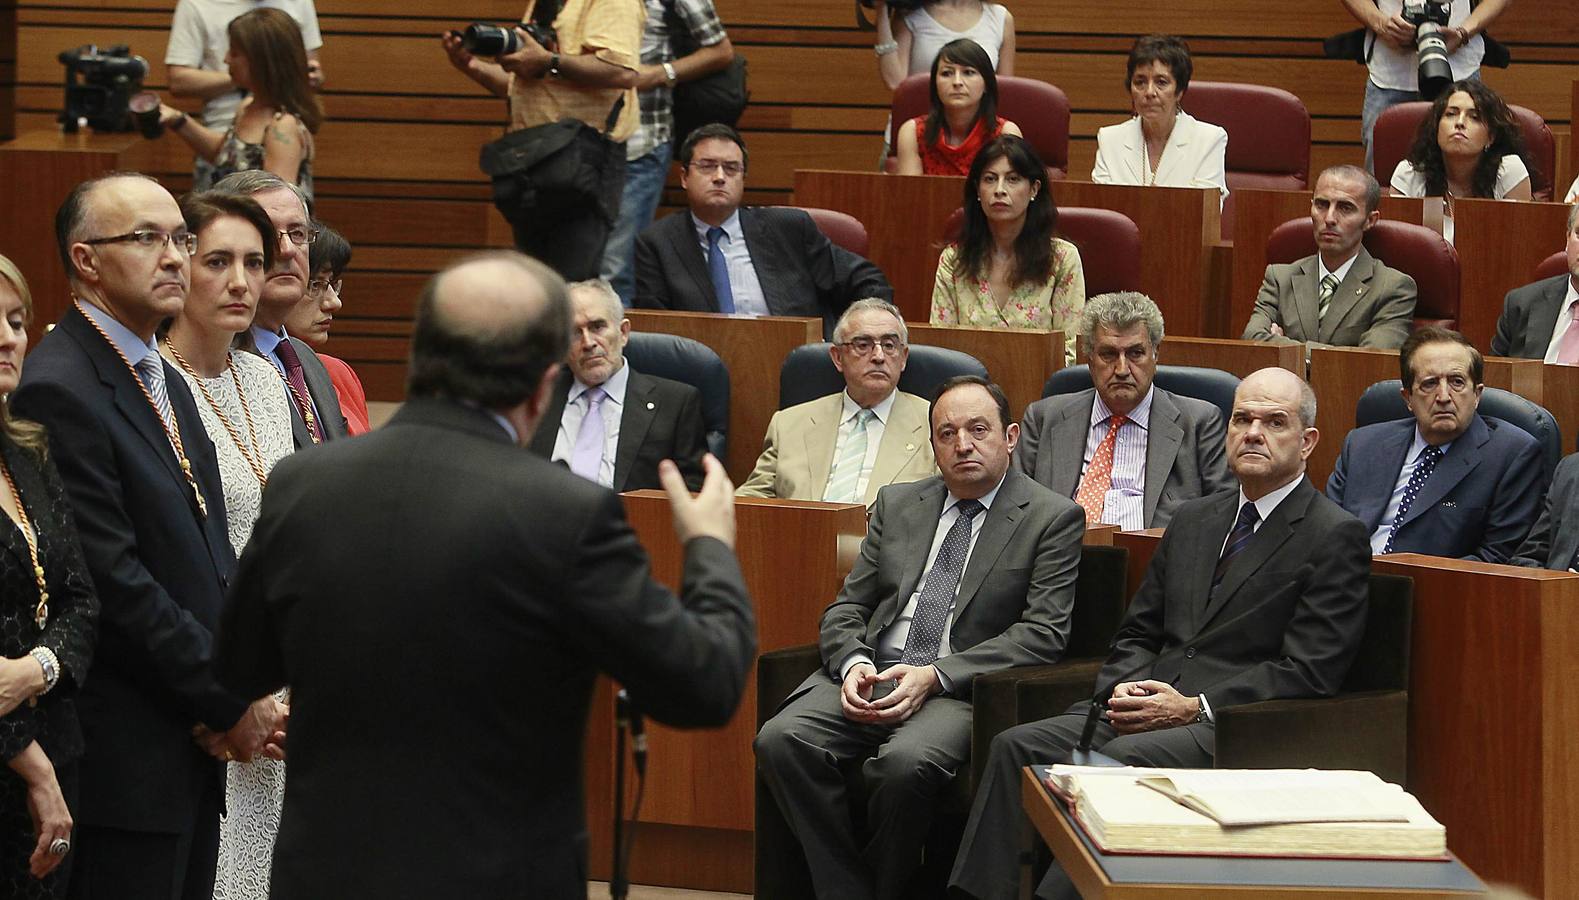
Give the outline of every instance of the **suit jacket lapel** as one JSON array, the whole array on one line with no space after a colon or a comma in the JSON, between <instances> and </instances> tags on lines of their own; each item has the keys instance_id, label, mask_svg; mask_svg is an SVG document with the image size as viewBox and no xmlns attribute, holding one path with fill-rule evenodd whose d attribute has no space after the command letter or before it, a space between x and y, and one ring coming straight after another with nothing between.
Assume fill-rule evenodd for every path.
<instances>
[{"instance_id":1,"label":"suit jacket lapel","mask_svg":"<svg viewBox=\"0 0 1579 900\"><path fill-rule=\"evenodd\" d=\"M39 542L41 557L48 549L43 545L47 538L38 512L41 504L47 497L45 485L36 472L31 460L22 458L22 450L7 438L0 436L0 451L16 485L19 496L17 497L33 526L36 538ZM19 522L13 522L9 528L2 526L3 536L0 540L8 552L16 558L21 571L32 572L31 556Z\"/></svg>"},{"instance_id":2,"label":"suit jacket lapel","mask_svg":"<svg viewBox=\"0 0 1579 900\"><path fill-rule=\"evenodd\" d=\"M532 452L546 459L551 458L558 436L571 382L573 377L567 367L561 371L547 406L529 445Z\"/></svg>"},{"instance_id":3,"label":"suit jacket lapel","mask_svg":"<svg viewBox=\"0 0 1579 900\"><path fill-rule=\"evenodd\" d=\"M1155 184L1171 184L1172 172L1179 167L1187 152L1187 148L1194 129L1182 112L1177 119L1173 131L1164 147L1163 155L1157 166Z\"/></svg>"},{"instance_id":4,"label":"suit jacket lapel","mask_svg":"<svg viewBox=\"0 0 1579 900\"><path fill-rule=\"evenodd\" d=\"M1138 117L1132 119L1126 125L1124 132L1124 147L1123 162L1129 171L1130 183L1143 185L1147 183L1147 174L1144 170L1147 164L1143 133Z\"/></svg>"},{"instance_id":5,"label":"suit jacket lapel","mask_svg":"<svg viewBox=\"0 0 1579 900\"><path fill-rule=\"evenodd\" d=\"M826 493L837 442L837 435L843 408L844 393L840 392L821 399L811 409L802 436L807 457L811 487L816 499L821 499ZM878 475L874 469L873 480ZM882 461L880 453L878 463Z\"/></svg>"},{"instance_id":6,"label":"suit jacket lapel","mask_svg":"<svg viewBox=\"0 0 1579 900\"><path fill-rule=\"evenodd\" d=\"M1193 633L1198 633L1203 626L1210 594L1212 576L1238 512L1238 490L1223 493L1215 502L1214 507L1207 519L1211 526L1187 534L1182 540L1191 542L1186 558L1192 561L1188 575L1177 587L1191 616Z\"/></svg>"},{"instance_id":7,"label":"suit jacket lapel","mask_svg":"<svg viewBox=\"0 0 1579 900\"><path fill-rule=\"evenodd\" d=\"M1277 508L1255 533L1251 540L1230 565L1216 592L1209 594L1205 609L1197 625L1197 633L1209 626L1213 618L1222 610L1249 578L1262 568L1266 563L1293 535L1293 523L1301 520L1315 489L1302 477L1301 483Z\"/></svg>"},{"instance_id":8,"label":"suit jacket lapel","mask_svg":"<svg viewBox=\"0 0 1579 900\"><path fill-rule=\"evenodd\" d=\"M1531 305L1524 334L1525 349L1535 354L1536 358L1544 358L1548 346L1558 318L1562 311L1562 303L1566 295L1568 276L1564 275L1554 278L1538 300Z\"/></svg>"},{"instance_id":9,"label":"suit jacket lapel","mask_svg":"<svg viewBox=\"0 0 1579 900\"><path fill-rule=\"evenodd\" d=\"M1307 339L1320 334L1320 322L1318 292L1319 268L1318 257L1313 256L1300 261L1298 271L1292 282L1295 301L1295 309L1302 333Z\"/></svg>"},{"instance_id":10,"label":"suit jacket lapel","mask_svg":"<svg viewBox=\"0 0 1579 900\"><path fill-rule=\"evenodd\" d=\"M1178 423L1180 411L1167 393L1154 387L1147 437L1143 507L1144 523L1150 523L1160 500L1160 495L1171 471L1183 440L1183 429Z\"/></svg>"},{"instance_id":11,"label":"suit jacket lapel","mask_svg":"<svg viewBox=\"0 0 1579 900\"><path fill-rule=\"evenodd\" d=\"M1047 447L1040 452L1051 454L1052 465L1050 489L1062 496L1071 498L1077 490L1084 460L1084 452L1090 429L1090 418L1096 395L1095 389L1091 389L1079 395L1079 399L1064 408L1065 414L1053 424L1046 439Z\"/></svg>"},{"instance_id":12,"label":"suit jacket lapel","mask_svg":"<svg viewBox=\"0 0 1579 900\"><path fill-rule=\"evenodd\" d=\"M1011 468L1007 473L1002 486L990 509L985 512L986 519L972 549L957 592L953 620L957 623L1013 535L1029 501L1029 493L1025 484L1026 477Z\"/></svg>"},{"instance_id":13,"label":"suit jacket lapel","mask_svg":"<svg viewBox=\"0 0 1579 900\"><path fill-rule=\"evenodd\" d=\"M627 381L614 467L612 489L617 492L622 491L638 453L657 414L656 401L652 399L654 383L637 372L631 371Z\"/></svg>"},{"instance_id":14,"label":"suit jacket lapel","mask_svg":"<svg viewBox=\"0 0 1579 900\"><path fill-rule=\"evenodd\" d=\"M688 212L683 211L670 218L676 219L676 226L669 235L674 253L696 284L699 293L705 302L708 311L719 312L717 297L712 285L706 255L698 240L692 215Z\"/></svg>"},{"instance_id":15,"label":"suit jacket lapel","mask_svg":"<svg viewBox=\"0 0 1579 900\"><path fill-rule=\"evenodd\" d=\"M1415 424L1412 418L1393 423L1390 431L1383 435L1376 449L1374 465L1361 457L1369 454L1357 454L1351 464L1360 468L1349 472L1344 491L1345 507L1364 523L1368 532L1374 532L1384 515L1415 434Z\"/></svg>"},{"instance_id":16,"label":"suit jacket lapel","mask_svg":"<svg viewBox=\"0 0 1579 900\"><path fill-rule=\"evenodd\" d=\"M1328 315L1321 321L1318 340L1329 343L1343 319L1363 298L1369 289L1374 270L1374 261L1362 246L1353 265L1337 287L1329 306Z\"/></svg>"},{"instance_id":17,"label":"suit jacket lapel","mask_svg":"<svg viewBox=\"0 0 1579 900\"><path fill-rule=\"evenodd\" d=\"M869 504L873 501L879 488L892 482L898 474L920 451L922 443L927 440L927 423L924 418L907 414L911 407L898 402L896 398L879 447L864 500ZM830 445L826 455L831 465L832 449ZM827 474L826 470L822 474L822 482L825 487Z\"/></svg>"},{"instance_id":18,"label":"suit jacket lapel","mask_svg":"<svg viewBox=\"0 0 1579 900\"><path fill-rule=\"evenodd\" d=\"M312 348L298 339L288 337L302 362L303 376L313 403L316 407L319 427L325 441L347 436L343 412L340 408L338 396L326 369Z\"/></svg>"},{"instance_id":19,"label":"suit jacket lapel","mask_svg":"<svg viewBox=\"0 0 1579 900\"><path fill-rule=\"evenodd\" d=\"M776 247L772 235L755 209L743 207L739 210L739 220L742 232L752 264L758 275L759 284L770 315L782 315L782 311L794 305L782 295L784 280L771 277L771 273L786 270L788 266L780 265L775 257Z\"/></svg>"},{"instance_id":20,"label":"suit jacket lapel","mask_svg":"<svg viewBox=\"0 0 1579 900\"><path fill-rule=\"evenodd\" d=\"M1399 527L1417 518L1438 503L1479 464L1483 454L1482 446L1491 439L1490 429L1477 413L1465 434L1455 441L1450 449L1440 460L1418 492L1408 511L1398 523Z\"/></svg>"},{"instance_id":21,"label":"suit jacket lapel","mask_svg":"<svg viewBox=\"0 0 1579 900\"><path fill-rule=\"evenodd\" d=\"M923 577L927 559L947 495L946 488L940 478L929 488L920 492L913 503L900 516L899 535L894 535L896 528L890 523L887 534L904 542L900 549L903 568L895 605L887 621L879 624L885 629L897 616Z\"/></svg>"}]
</instances>

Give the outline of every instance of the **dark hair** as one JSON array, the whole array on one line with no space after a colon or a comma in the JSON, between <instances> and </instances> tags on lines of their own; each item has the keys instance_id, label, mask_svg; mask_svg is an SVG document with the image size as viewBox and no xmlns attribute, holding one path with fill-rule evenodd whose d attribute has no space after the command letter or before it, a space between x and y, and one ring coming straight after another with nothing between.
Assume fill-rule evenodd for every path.
<instances>
[{"instance_id":1,"label":"dark hair","mask_svg":"<svg viewBox=\"0 0 1579 900\"><path fill-rule=\"evenodd\" d=\"M937 142L947 123L937 84L938 71L944 61L976 69L984 80L984 91L971 124L972 130L980 123L986 123L989 134L995 124L998 93L997 79L990 57L978 43L968 38L960 38L945 44L936 55L932 64L929 85L931 111L926 121L923 143L929 146ZM963 139L969 132L958 136Z\"/></svg>"},{"instance_id":2,"label":"dark hair","mask_svg":"<svg viewBox=\"0 0 1579 900\"><path fill-rule=\"evenodd\" d=\"M1419 348L1425 345L1435 343L1451 343L1467 348L1471 357L1471 374L1473 383L1479 385L1483 383L1484 360L1481 354L1468 339L1458 332L1444 328L1433 326L1426 326L1412 332L1400 349L1400 370L1402 386L1406 390L1413 390L1414 374L1412 366L1412 357Z\"/></svg>"},{"instance_id":3,"label":"dark hair","mask_svg":"<svg viewBox=\"0 0 1579 900\"><path fill-rule=\"evenodd\" d=\"M407 384L408 397L445 397L490 409L509 408L522 402L536 391L547 368L563 360L568 353L572 321L565 282L556 272L537 260L512 251L494 251L475 254L450 265L428 281L420 296L414 324ZM520 268L522 276L535 279L546 299L536 315L516 315L512 321L491 322L482 330L452 321L440 302L440 287L446 276L461 266L488 260L505 261Z\"/></svg>"},{"instance_id":4,"label":"dark hair","mask_svg":"<svg viewBox=\"0 0 1579 900\"><path fill-rule=\"evenodd\" d=\"M48 440L43 426L29 420L12 417L8 397L0 396L0 432L42 463L47 457ZM7 257L0 255L0 282L8 283L21 301L24 330L33 323L34 310L31 294L25 278L19 268Z\"/></svg>"},{"instance_id":5,"label":"dark hair","mask_svg":"<svg viewBox=\"0 0 1579 900\"><path fill-rule=\"evenodd\" d=\"M1436 98L1429 113L1422 119L1407 157L1408 162L1425 176L1425 196L1443 196L1447 188L1446 165L1438 139L1439 126L1449 100L1455 93L1462 92L1470 95L1488 132L1489 142L1477 163L1472 179L1471 188L1475 197L1492 199L1503 156L1525 156L1522 134L1508 106L1496 91L1477 79L1454 82Z\"/></svg>"},{"instance_id":6,"label":"dark hair","mask_svg":"<svg viewBox=\"0 0 1579 900\"><path fill-rule=\"evenodd\" d=\"M326 271L336 277L342 274L349 264L352 257L352 246L342 234L319 220L313 224L319 229L319 236L309 247L309 277Z\"/></svg>"},{"instance_id":7,"label":"dark hair","mask_svg":"<svg viewBox=\"0 0 1579 900\"><path fill-rule=\"evenodd\" d=\"M229 45L246 58L259 96L265 97L273 107L298 117L310 133L317 133L324 117L322 105L309 80L307 55L299 26L289 14L274 8L264 7L251 10L230 21L227 30Z\"/></svg>"},{"instance_id":8,"label":"dark hair","mask_svg":"<svg viewBox=\"0 0 1579 900\"><path fill-rule=\"evenodd\" d=\"M107 181L125 178L143 179L158 184L156 180L139 172L129 171L112 171L83 181L74 186L58 208L55 218L55 233L58 252L68 278L75 278L75 268L70 256L70 248L85 226L88 208L87 200L90 193L101 184Z\"/></svg>"},{"instance_id":9,"label":"dark hair","mask_svg":"<svg viewBox=\"0 0 1579 900\"><path fill-rule=\"evenodd\" d=\"M1338 164L1326 168L1320 172L1316 180L1317 184L1324 177L1331 176L1358 181L1364 186L1365 213L1368 215L1378 209L1381 196L1381 186L1372 173L1362 167L1351 164Z\"/></svg>"},{"instance_id":10,"label":"dark hair","mask_svg":"<svg viewBox=\"0 0 1579 900\"><path fill-rule=\"evenodd\" d=\"M1186 92L1193 73L1193 64L1188 44L1184 39L1174 35L1150 34L1137 38L1131 49L1127 64L1125 87L1127 93L1137 67L1160 61L1169 68L1177 84L1176 95L1180 97Z\"/></svg>"},{"instance_id":11,"label":"dark hair","mask_svg":"<svg viewBox=\"0 0 1579 900\"><path fill-rule=\"evenodd\" d=\"M970 385L975 385L985 388L994 401L998 409L1001 427L1006 430L1012 422L1008 398L1000 386L978 375L956 375L945 380L937 386L930 401L928 417L930 431L932 427L932 417L936 406L943 396L955 388Z\"/></svg>"},{"instance_id":12,"label":"dark hair","mask_svg":"<svg viewBox=\"0 0 1579 900\"><path fill-rule=\"evenodd\" d=\"M209 224L222 217L231 216L242 219L250 224L259 232L263 250L265 270L273 268L279 237L268 215L257 202L249 197L213 191L187 193L178 202L188 230L194 234L200 234Z\"/></svg>"},{"instance_id":13,"label":"dark hair","mask_svg":"<svg viewBox=\"0 0 1579 900\"><path fill-rule=\"evenodd\" d=\"M749 155L743 138L733 127L720 123L712 123L692 130L681 145L678 156L678 161L682 167L689 167L696 145L705 140L714 139L729 141L740 147L742 155L742 166L749 169Z\"/></svg>"},{"instance_id":14,"label":"dark hair","mask_svg":"<svg viewBox=\"0 0 1579 900\"><path fill-rule=\"evenodd\" d=\"M268 191L284 189L293 193L302 204L305 215L310 219L313 213L313 202L306 192L299 186L265 169L248 169L235 172L221 179L212 186L211 190L241 196L251 196Z\"/></svg>"},{"instance_id":15,"label":"dark hair","mask_svg":"<svg viewBox=\"0 0 1579 900\"><path fill-rule=\"evenodd\" d=\"M961 265L955 276L961 273L976 281L986 277L992 245L992 235L979 200L979 186L986 168L1000 159L1007 159L1012 170L1031 182L1041 185L1029 202L1023 227L1014 244L1014 266L1011 280L1013 285L1046 283L1053 275L1053 244L1058 216L1058 211L1050 190L1046 189L1047 170L1028 142L1019 136L1002 135L986 143L973 162L964 187L964 219L958 246Z\"/></svg>"}]
</instances>

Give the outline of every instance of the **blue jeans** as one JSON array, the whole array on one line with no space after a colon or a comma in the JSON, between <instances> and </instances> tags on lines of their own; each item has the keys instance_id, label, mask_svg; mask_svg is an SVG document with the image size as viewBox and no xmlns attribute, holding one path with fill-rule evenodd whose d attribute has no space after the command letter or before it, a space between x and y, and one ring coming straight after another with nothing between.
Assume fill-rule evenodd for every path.
<instances>
[{"instance_id":1,"label":"blue jeans","mask_svg":"<svg viewBox=\"0 0 1579 900\"><path fill-rule=\"evenodd\" d=\"M606 244L601 265L601 275L611 283L625 306L629 307L633 304L635 286L634 247L638 232L652 222L667 178L673 142L666 142L639 158L627 162L625 185L619 216Z\"/></svg>"}]
</instances>

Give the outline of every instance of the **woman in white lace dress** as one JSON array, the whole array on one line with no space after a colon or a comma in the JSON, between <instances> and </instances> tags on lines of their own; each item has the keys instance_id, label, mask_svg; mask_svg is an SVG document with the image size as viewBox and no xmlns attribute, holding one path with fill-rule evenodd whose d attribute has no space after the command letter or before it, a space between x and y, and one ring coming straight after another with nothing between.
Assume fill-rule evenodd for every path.
<instances>
[{"instance_id":1,"label":"woman in white lace dress","mask_svg":"<svg viewBox=\"0 0 1579 900\"><path fill-rule=\"evenodd\" d=\"M275 232L267 215L253 200L211 193L184 196L180 204L189 230L198 236L197 250L192 256L190 289L183 310L161 338L160 350L184 375L218 459L230 541L238 555L244 548L260 510L262 488L273 465L293 449L290 414L282 376L263 358L235 348L237 335L250 328L265 276L273 260ZM250 761L228 763L226 799L228 812L223 821L215 897L224 900L263 900L268 896L269 871L284 785L284 763L260 756Z\"/></svg>"}]
</instances>

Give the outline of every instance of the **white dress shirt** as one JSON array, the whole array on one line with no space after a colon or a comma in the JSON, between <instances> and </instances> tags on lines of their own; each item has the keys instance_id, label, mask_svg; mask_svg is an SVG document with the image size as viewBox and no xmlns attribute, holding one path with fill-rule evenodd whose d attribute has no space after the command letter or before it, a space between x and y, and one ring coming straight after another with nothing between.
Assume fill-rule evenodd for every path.
<instances>
[{"instance_id":1,"label":"white dress shirt","mask_svg":"<svg viewBox=\"0 0 1579 900\"><path fill-rule=\"evenodd\" d=\"M867 446L855 490L855 497L865 498L867 489L885 430L887 421L891 414L897 393L894 389L882 400L870 408L874 416L866 425ZM846 442L854 430L857 417L862 408L846 391L843 395L843 405L832 460L835 467L842 456L842 452ZM830 482L833 477L830 469Z\"/></svg>"},{"instance_id":2,"label":"white dress shirt","mask_svg":"<svg viewBox=\"0 0 1579 900\"><path fill-rule=\"evenodd\" d=\"M1574 279L1570 277L1566 293L1558 314L1550 341L1544 359L1545 363L1556 363L1560 341L1572 323L1574 303L1579 303L1579 290L1575 289Z\"/></svg>"},{"instance_id":3,"label":"white dress shirt","mask_svg":"<svg viewBox=\"0 0 1579 900\"><path fill-rule=\"evenodd\" d=\"M1154 391L1152 387L1129 414L1115 441L1113 465L1110 488L1105 496L1101 523L1119 525L1122 530L1140 530L1146 527L1144 517L1145 466L1149 432L1149 418ZM1089 467L1097 449L1110 429L1109 422L1113 414L1097 393L1094 400L1084 453L1081 479ZM1080 490L1077 479L1076 494Z\"/></svg>"},{"instance_id":4,"label":"white dress shirt","mask_svg":"<svg viewBox=\"0 0 1579 900\"><path fill-rule=\"evenodd\" d=\"M1341 285L1357 259L1359 254L1357 249L1355 253L1335 270L1328 270L1319 253L1316 257L1318 265L1317 281L1318 297L1320 284L1329 274L1336 277L1336 285ZM1336 286L1335 284L1333 299L1336 299Z\"/></svg>"},{"instance_id":5,"label":"white dress shirt","mask_svg":"<svg viewBox=\"0 0 1579 900\"><path fill-rule=\"evenodd\" d=\"M598 471L598 483L606 487L612 487L624 403L631 366L626 362L601 386L607 395L600 408L604 423L604 447ZM591 387L582 383L579 379L573 379L562 414L551 460L569 463L573 455L581 425L590 405L584 398Z\"/></svg>"},{"instance_id":6,"label":"white dress shirt","mask_svg":"<svg viewBox=\"0 0 1579 900\"><path fill-rule=\"evenodd\" d=\"M725 233L718 243L725 256L733 300L736 313L763 316L770 314L758 276L751 259L740 221L740 215L738 210L719 226ZM713 227L697 219L693 213L692 220L700 245L705 269L710 251L708 231Z\"/></svg>"},{"instance_id":7,"label":"white dress shirt","mask_svg":"<svg viewBox=\"0 0 1579 900\"><path fill-rule=\"evenodd\" d=\"M1378 526L1372 534L1370 540L1374 556L1382 553L1401 505L1403 496L1408 483L1419 463L1421 455L1428 445L1417 426L1414 439L1408 452ZM1453 442L1449 442L1438 447L1445 457Z\"/></svg>"}]
</instances>

